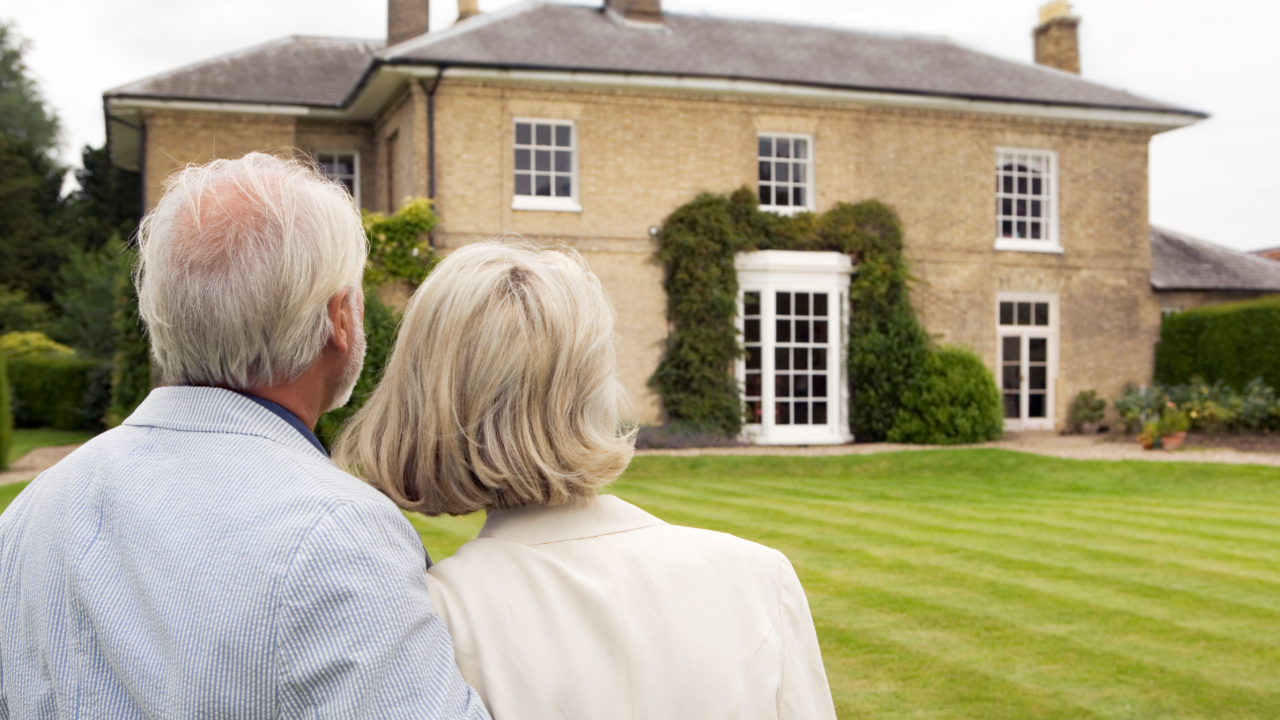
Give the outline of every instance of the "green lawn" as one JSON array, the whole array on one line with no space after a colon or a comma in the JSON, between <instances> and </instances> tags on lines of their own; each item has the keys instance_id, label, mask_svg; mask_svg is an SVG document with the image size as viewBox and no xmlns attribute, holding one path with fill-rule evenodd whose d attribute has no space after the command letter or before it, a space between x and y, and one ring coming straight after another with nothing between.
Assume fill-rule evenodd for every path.
<instances>
[{"instance_id":1,"label":"green lawn","mask_svg":"<svg viewBox=\"0 0 1280 720\"><path fill-rule=\"evenodd\" d=\"M11 463L33 449L41 447L85 443L97 433L87 431L65 431L46 428L30 429L23 428L13 430L12 438L8 461Z\"/></svg>"},{"instance_id":2,"label":"green lawn","mask_svg":"<svg viewBox=\"0 0 1280 720\"><path fill-rule=\"evenodd\" d=\"M809 594L836 703L841 718L1280 718L1280 469L1202 464L1076 462L994 450L957 450L824 458L746 457L638 457L613 492L672 522L726 531L782 550L792 559ZM437 560L476 534L482 516L446 519L411 518ZM17 492L0 487L0 508Z\"/></svg>"}]
</instances>

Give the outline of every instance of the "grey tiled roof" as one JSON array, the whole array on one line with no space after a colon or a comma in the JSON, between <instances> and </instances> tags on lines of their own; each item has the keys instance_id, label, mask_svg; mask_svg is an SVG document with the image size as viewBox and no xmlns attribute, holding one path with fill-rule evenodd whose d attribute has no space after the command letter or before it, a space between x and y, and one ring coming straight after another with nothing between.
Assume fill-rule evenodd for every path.
<instances>
[{"instance_id":1,"label":"grey tiled roof","mask_svg":"<svg viewBox=\"0 0 1280 720\"><path fill-rule=\"evenodd\" d=\"M992 57L936 37L871 33L808 25L667 14L661 31L629 28L605 15L599 5L588 7L553 4L530 0L497 13L472 18L446 31L407 41L379 55L392 62L411 61L485 67L616 72L725 78L926 95L1179 112L1188 111L1087 81L1073 74Z\"/></svg>"},{"instance_id":2,"label":"grey tiled roof","mask_svg":"<svg viewBox=\"0 0 1280 720\"><path fill-rule=\"evenodd\" d=\"M1214 290L1280 292L1280 262L1233 250L1202 240L1152 226L1151 233L1152 269L1150 275L1151 284L1155 290Z\"/></svg>"},{"instance_id":3,"label":"grey tiled roof","mask_svg":"<svg viewBox=\"0 0 1280 720\"><path fill-rule=\"evenodd\" d=\"M343 103L370 65L375 53L384 47L384 41L307 37L290 37L178 69L108 91L108 97L133 97L338 107Z\"/></svg>"}]
</instances>

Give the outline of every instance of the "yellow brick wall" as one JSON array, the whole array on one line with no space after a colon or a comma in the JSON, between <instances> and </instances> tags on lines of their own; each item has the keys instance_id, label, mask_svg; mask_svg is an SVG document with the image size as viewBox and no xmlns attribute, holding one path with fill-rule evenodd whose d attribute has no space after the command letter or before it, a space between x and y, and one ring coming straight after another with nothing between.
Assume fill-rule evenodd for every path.
<instances>
[{"instance_id":1,"label":"yellow brick wall","mask_svg":"<svg viewBox=\"0 0 1280 720\"><path fill-rule=\"evenodd\" d=\"M377 144L374 140L373 129L371 123L298 119L296 127L296 146L301 153L314 159L317 152L358 152L358 167L360 202L362 207L377 208L379 200L376 166Z\"/></svg>"}]
</instances>

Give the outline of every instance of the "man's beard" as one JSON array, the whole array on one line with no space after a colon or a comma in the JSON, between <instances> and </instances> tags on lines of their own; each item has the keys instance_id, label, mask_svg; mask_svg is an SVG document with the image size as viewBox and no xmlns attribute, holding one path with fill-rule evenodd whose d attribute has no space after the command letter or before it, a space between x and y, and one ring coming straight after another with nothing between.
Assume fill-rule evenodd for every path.
<instances>
[{"instance_id":1,"label":"man's beard","mask_svg":"<svg viewBox=\"0 0 1280 720\"><path fill-rule=\"evenodd\" d=\"M354 326L359 330L354 334L352 346L349 351L339 387L344 388L335 398L334 402L325 412L344 407L349 401L362 371L367 347L367 343L362 321Z\"/></svg>"}]
</instances>

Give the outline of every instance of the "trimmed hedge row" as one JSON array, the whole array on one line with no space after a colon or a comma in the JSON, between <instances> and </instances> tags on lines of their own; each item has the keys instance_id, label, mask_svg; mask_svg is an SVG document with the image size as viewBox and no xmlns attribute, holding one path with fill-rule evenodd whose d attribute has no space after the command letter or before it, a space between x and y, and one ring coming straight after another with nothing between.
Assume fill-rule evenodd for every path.
<instances>
[{"instance_id":1,"label":"trimmed hedge row","mask_svg":"<svg viewBox=\"0 0 1280 720\"><path fill-rule=\"evenodd\" d=\"M18 427L50 427L63 430L96 429L100 428L111 401L111 385L112 365L111 361L61 357L42 357L8 360L8 377L12 395L13 423Z\"/></svg>"},{"instance_id":2,"label":"trimmed hedge row","mask_svg":"<svg viewBox=\"0 0 1280 720\"><path fill-rule=\"evenodd\" d=\"M4 358L0 355L0 469L7 469L7 464L12 441L13 420L12 401L7 369L7 365Z\"/></svg>"},{"instance_id":3,"label":"trimmed hedge row","mask_svg":"<svg viewBox=\"0 0 1280 720\"><path fill-rule=\"evenodd\" d=\"M1255 378L1261 378L1270 387L1280 387L1280 297L1198 308L1166 317L1162 325L1160 342L1157 347L1155 381L1164 385L1178 385L1192 382L1195 377L1211 383L1222 381L1239 392Z\"/></svg>"}]
</instances>

